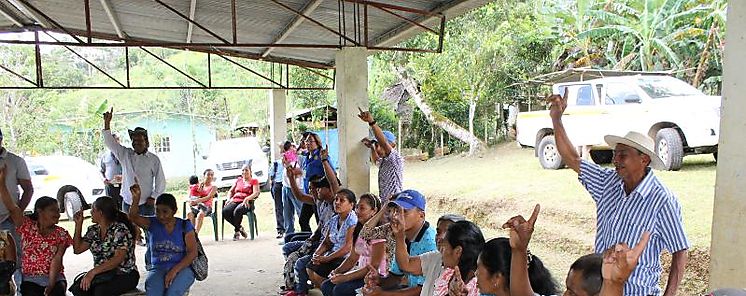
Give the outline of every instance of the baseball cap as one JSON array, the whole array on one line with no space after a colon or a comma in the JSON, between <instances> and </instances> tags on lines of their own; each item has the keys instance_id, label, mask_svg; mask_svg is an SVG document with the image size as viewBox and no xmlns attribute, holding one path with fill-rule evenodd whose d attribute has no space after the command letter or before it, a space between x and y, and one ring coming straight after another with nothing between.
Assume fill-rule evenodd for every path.
<instances>
[{"instance_id":1,"label":"baseball cap","mask_svg":"<svg viewBox=\"0 0 746 296\"><path fill-rule=\"evenodd\" d=\"M392 202L396 204L406 210L409 210L416 207L423 211L427 210L426 209L426 201L424 196L419 192L415 190L406 190L401 192L396 195Z\"/></svg>"},{"instance_id":2,"label":"baseball cap","mask_svg":"<svg viewBox=\"0 0 746 296\"><path fill-rule=\"evenodd\" d=\"M384 136L389 143L396 143L396 137L391 131L385 130L387 131L383 131ZM372 142L378 142L378 141L375 136L376 135L372 135L367 138Z\"/></svg>"}]
</instances>

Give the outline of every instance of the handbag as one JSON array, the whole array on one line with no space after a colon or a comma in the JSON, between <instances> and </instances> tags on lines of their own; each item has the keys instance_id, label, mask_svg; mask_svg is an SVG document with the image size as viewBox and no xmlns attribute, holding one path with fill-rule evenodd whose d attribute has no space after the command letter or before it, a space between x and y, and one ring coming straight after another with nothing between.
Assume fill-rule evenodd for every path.
<instances>
[{"instance_id":1,"label":"handbag","mask_svg":"<svg viewBox=\"0 0 746 296\"><path fill-rule=\"evenodd\" d=\"M95 275L89 287L93 287L99 284L105 283L113 280L117 273L117 268ZM70 286L68 290L74 295L89 295L89 291L83 291L81 287L82 282L83 278L87 275L87 272L82 272L76 276L73 282Z\"/></svg>"},{"instance_id":2,"label":"handbag","mask_svg":"<svg viewBox=\"0 0 746 296\"><path fill-rule=\"evenodd\" d=\"M208 259L204 251L204 249L200 241L196 232L195 231L195 236L198 254L190 266L190 267L194 273L196 281L202 281L206 279L208 275ZM182 228L183 238L186 245L185 238L186 220L182 220Z\"/></svg>"}]
</instances>

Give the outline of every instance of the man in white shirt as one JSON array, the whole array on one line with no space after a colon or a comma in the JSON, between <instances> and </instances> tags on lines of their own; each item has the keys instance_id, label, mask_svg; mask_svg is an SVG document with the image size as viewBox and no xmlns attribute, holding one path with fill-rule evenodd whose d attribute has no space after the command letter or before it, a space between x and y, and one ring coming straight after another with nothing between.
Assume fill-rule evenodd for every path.
<instances>
[{"instance_id":1,"label":"man in white shirt","mask_svg":"<svg viewBox=\"0 0 746 296\"><path fill-rule=\"evenodd\" d=\"M140 214L144 216L155 216L155 199L164 192L166 187L165 176L158 156L148 151L149 144L147 132L144 128L138 127L133 130L129 130L129 134L132 144L132 148L125 147L118 143L112 135L110 128L110 124L113 114L113 107L110 111L103 114L104 120L103 138L106 146L120 162L122 169L122 189L120 193L123 199L122 210L127 213L132 203L132 196L129 188L136 183L140 185L142 199L140 200L139 209ZM146 253L146 262L148 257Z\"/></svg>"},{"instance_id":2,"label":"man in white shirt","mask_svg":"<svg viewBox=\"0 0 746 296\"><path fill-rule=\"evenodd\" d=\"M3 137L2 130L0 130L0 168L6 167L6 180L5 184L0 184L0 186L6 186L13 199L16 200L21 209L25 210L31 200L33 193L33 186L28 168L24 159L10 152L3 147ZM21 281L20 262L21 247L20 239L15 230L15 226L9 218L9 213L5 206L0 203L0 230L9 230L16 243L17 265L17 270L14 274L13 279L17 287L20 286ZM22 193L18 190L20 185Z\"/></svg>"}]
</instances>

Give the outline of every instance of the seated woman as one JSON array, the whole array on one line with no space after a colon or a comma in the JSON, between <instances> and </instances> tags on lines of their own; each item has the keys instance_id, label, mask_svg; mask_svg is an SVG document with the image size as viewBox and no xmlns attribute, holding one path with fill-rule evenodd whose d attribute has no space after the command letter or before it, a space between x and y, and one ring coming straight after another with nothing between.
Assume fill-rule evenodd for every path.
<instances>
[{"instance_id":1,"label":"seated woman","mask_svg":"<svg viewBox=\"0 0 746 296\"><path fill-rule=\"evenodd\" d=\"M503 237L499 237L486 242L482 251L478 258L477 277L477 283L480 293L501 296L519 295L513 294L514 284L514 278L511 272L511 262L512 258L528 263L528 278L533 291L539 295L556 295L558 290L557 284L553 279L550 272L543 264L539 257L534 255L528 255L520 257L512 257L510 242L508 238Z\"/></svg>"},{"instance_id":2,"label":"seated woman","mask_svg":"<svg viewBox=\"0 0 746 296\"><path fill-rule=\"evenodd\" d=\"M120 295L136 288L139 280L139 273L136 266L134 252L135 246L133 233L135 232L134 226L129 220L126 214L118 210L116 201L112 197L104 196L99 198L92 204L91 215L93 225L89 226L85 235L81 237L83 218L83 210L74 215L75 229L73 240L73 248L75 255L90 250L94 260L94 267L86 273L77 290L85 292L79 295Z\"/></svg>"},{"instance_id":3,"label":"seated woman","mask_svg":"<svg viewBox=\"0 0 746 296\"><path fill-rule=\"evenodd\" d=\"M353 233L353 237L355 244L349 255L340 266L335 269L329 274L329 278L322 283L321 290L325 296L334 296L355 295L355 290L364 286L364 278L368 270L368 264L379 271L379 273L386 275L387 269L384 239L366 240L359 237L360 230L367 221L381 209L381 201L374 194L363 194L355 207L355 212L358 218L358 222Z\"/></svg>"},{"instance_id":4,"label":"seated woman","mask_svg":"<svg viewBox=\"0 0 746 296\"><path fill-rule=\"evenodd\" d=\"M243 216L254 208L254 200L258 197L260 192L258 180L253 178L250 164L245 164L242 168L242 175L237 179L235 183L230 189L228 199L222 211L223 217L229 223L234 226L234 235L233 240L237 240L241 237L247 238L247 234L241 225Z\"/></svg>"},{"instance_id":5,"label":"seated woman","mask_svg":"<svg viewBox=\"0 0 746 296\"><path fill-rule=\"evenodd\" d=\"M147 217L139 216L139 207L131 207L129 211L129 218L137 225L148 231L148 242L147 246L151 255L151 263L153 267L148 273L145 284L146 296L178 296L185 295L196 279L190 266L197 256L197 248L196 237L193 226L189 221L174 217L177 211L176 199L173 195L165 193L157 197L155 204L156 208L156 217ZM133 204L138 204L141 192L139 185L135 183L131 188Z\"/></svg>"},{"instance_id":6,"label":"seated woman","mask_svg":"<svg viewBox=\"0 0 746 296\"><path fill-rule=\"evenodd\" d=\"M332 270L338 267L349 253L352 248L354 228L357 223L357 217L353 209L356 203L356 196L350 189L341 189L336 193L334 204L334 214L328 222L324 225L325 235L323 241L312 255L307 255L298 259L295 265L295 271L298 281L295 285L295 289L284 295L288 296L307 295L309 288L306 281L309 279L313 282L315 286L320 286Z\"/></svg>"},{"instance_id":7,"label":"seated woman","mask_svg":"<svg viewBox=\"0 0 746 296\"><path fill-rule=\"evenodd\" d=\"M199 233L205 216L210 216L213 211L213 200L217 193L217 187L211 184L214 179L214 171L211 169L206 169L203 173L203 181L195 186L190 186L190 206L191 210L187 215L188 219L195 225L196 232Z\"/></svg>"},{"instance_id":8,"label":"seated woman","mask_svg":"<svg viewBox=\"0 0 746 296\"><path fill-rule=\"evenodd\" d=\"M23 254L21 263L23 280L20 287L21 295L58 296L65 296L67 283L64 275L63 260L64 253L72 243L72 239L67 231L58 225L60 216L58 201L48 196L41 197L35 202L33 214L27 216L23 216L23 210L18 207L11 197L6 186L0 186L0 199L9 212L10 218L16 226L21 240ZM5 184L5 166L0 171L0 184Z\"/></svg>"},{"instance_id":9,"label":"seated woman","mask_svg":"<svg viewBox=\"0 0 746 296\"><path fill-rule=\"evenodd\" d=\"M484 238L479 227L470 221L460 220L458 216L452 215L445 215L438 220L436 241L438 245L438 251L432 251L417 256L409 257L405 240L403 210L399 209L399 213L393 215L391 223L396 241L396 259L400 269L411 274L424 275L426 280L419 295L447 296L445 295L472 296L479 295L475 273L477 266L477 259L484 245Z\"/></svg>"}]
</instances>

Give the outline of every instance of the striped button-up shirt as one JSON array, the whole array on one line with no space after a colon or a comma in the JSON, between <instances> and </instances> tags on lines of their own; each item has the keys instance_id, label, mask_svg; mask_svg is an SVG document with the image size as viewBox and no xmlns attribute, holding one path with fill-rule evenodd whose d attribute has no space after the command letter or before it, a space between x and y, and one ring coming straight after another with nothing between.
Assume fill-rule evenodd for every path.
<instances>
[{"instance_id":1,"label":"striped button-up shirt","mask_svg":"<svg viewBox=\"0 0 746 296\"><path fill-rule=\"evenodd\" d=\"M660 254L665 249L672 253L688 249L690 245L684 232L681 214L681 207L677 199L654 175L648 167L646 175L640 183L629 195L625 194L623 180L613 169L603 168L595 164L582 160L580 166L579 179L594 200L597 206L597 229L595 243L595 252L600 253L618 243L625 242L631 247L638 243L644 231L651 231L651 238L647 247L642 254L637 266L624 287L624 295L659 295L661 291L659 281L661 273Z\"/></svg>"}]
</instances>

